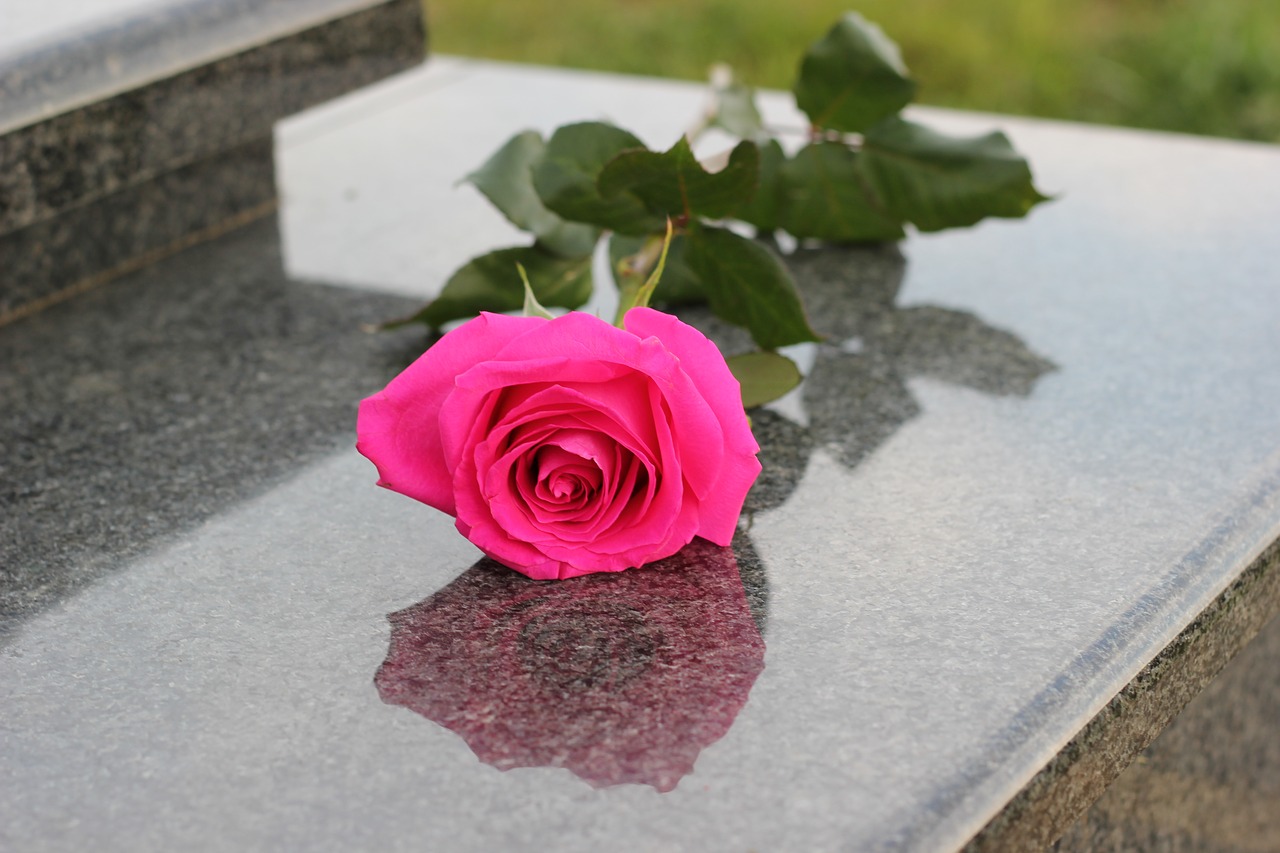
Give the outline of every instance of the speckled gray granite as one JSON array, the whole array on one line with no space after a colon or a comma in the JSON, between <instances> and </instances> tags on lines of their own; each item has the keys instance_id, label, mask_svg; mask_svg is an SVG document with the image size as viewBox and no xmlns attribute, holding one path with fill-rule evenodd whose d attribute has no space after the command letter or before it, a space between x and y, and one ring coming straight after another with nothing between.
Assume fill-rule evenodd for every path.
<instances>
[{"instance_id":1,"label":"speckled gray granite","mask_svg":"<svg viewBox=\"0 0 1280 853\"><path fill-rule=\"evenodd\" d=\"M610 850L958 850L989 825L979 842L997 848L1049 842L1275 607L1272 549L1280 528L1280 354L1271 224L1280 217L1280 153L1275 148L927 110L929 120L957 134L1004 126L1057 199L1025 220L909 239L898 248L799 253L792 258L831 338L790 351L810 375L804 387L753 416L766 466L734 545L649 578L556 587L497 574L442 514L374 486L374 469L350 448L281 458L270 479L234 474L245 490L206 488L183 472L209 454L215 471L269 468L272 415L295 394L345 406L386 380L404 340L347 369L324 359L291 369L275 408L243 379L225 394L258 401L221 432L153 403L157 437L176 422L181 450L125 491L145 510L110 507L113 476L83 476L127 434L57 422L26 434L80 448L65 462L41 452L28 471L64 470L78 514L111 519L118 532L58 566L59 546L36 542L63 518L56 494L16 497L24 571L12 574L20 595L49 577L93 577L26 610L0 651L1 846L17 849ZM279 130L280 250L289 290L345 283L352 314L393 292L425 298L470 254L520 239L459 177L514 131L589 117L617 118L655 146L668 144L700 107L701 92L681 84L446 60L360 97L286 121ZM171 288L188 275L259 276L250 238L231 235L156 269L156 291L196 307L211 288ZM73 411L74 376L95 371L86 353L43 409ZM174 521L148 533L148 489L162 490ZM694 641L723 629L710 676ZM765 98L766 117L783 126L797 120L780 97ZM77 306L79 300L0 330L0 339ZM340 404L322 386L328 374L352 377ZM125 365L149 365L147 346L126 346ZM153 273L109 283L99 300Z\"/></svg>"},{"instance_id":2,"label":"speckled gray granite","mask_svg":"<svg viewBox=\"0 0 1280 853\"><path fill-rule=\"evenodd\" d=\"M0 330L0 603L0 639L42 607L77 590L107 568L144 551L156 537L168 537L265 488L285 474L349 441L356 401L386 373L405 363L405 336L375 336L358 331L359 323L374 322L406 307L402 299L361 297L344 290L298 284L283 277L274 221L268 219Z\"/></svg>"},{"instance_id":3,"label":"speckled gray granite","mask_svg":"<svg viewBox=\"0 0 1280 853\"><path fill-rule=\"evenodd\" d=\"M141 86L384 3L389 0L0 0L0 123L0 133L26 126Z\"/></svg>"},{"instance_id":4,"label":"speckled gray granite","mask_svg":"<svg viewBox=\"0 0 1280 853\"><path fill-rule=\"evenodd\" d=\"M421 62L424 40L418 0L393 0L258 44L86 104L0 134L0 231L6 274L0 282L0 318L129 259L130 251L156 248L177 233L210 227L265 200L270 187L261 180L270 159L261 159L237 175L237 164L251 145L267 150L273 124L280 118ZM246 12L240 3L208 0L169 8L175 20L142 18L78 38L98 49L104 40L126 57L129 39L180 38L172 29L200 25L209 14L231 19ZM133 203L140 207L127 239L98 241L103 232L126 227L111 220ZM12 79L35 58L19 57L6 79ZM207 174L207 186L191 187L193 176ZM307 4L294 3L295 15L305 13ZM194 205L202 194L210 197L207 206ZM60 57L57 43L44 52ZM64 212L76 220L55 221ZM178 168L187 170L180 176L167 177ZM225 155L226 163L206 162ZM146 223L162 225L147 232Z\"/></svg>"},{"instance_id":5,"label":"speckled gray granite","mask_svg":"<svg viewBox=\"0 0 1280 853\"><path fill-rule=\"evenodd\" d=\"M17 229L124 187L236 145L269 136L278 119L421 62L423 37L419 2L396 0L262 44L39 121L0 136L0 233ZM204 5L221 9L221 0L209 0Z\"/></svg>"},{"instance_id":6,"label":"speckled gray granite","mask_svg":"<svg viewBox=\"0 0 1280 853\"><path fill-rule=\"evenodd\" d=\"M1280 619L1274 619L1123 773L1081 819L1069 828L1054 848L1059 853L1125 853L1136 850L1170 853L1270 853L1280 848L1280 741L1274 728L1280 716Z\"/></svg>"},{"instance_id":7,"label":"speckled gray granite","mask_svg":"<svg viewBox=\"0 0 1280 853\"><path fill-rule=\"evenodd\" d=\"M276 196L272 140L263 138L128 186L97 201L0 236L0 269L6 271L0 293L0 325L79 289L88 289L126 266L144 262L149 254L173 249L207 231L228 227L241 219L263 216L274 211Z\"/></svg>"}]
</instances>

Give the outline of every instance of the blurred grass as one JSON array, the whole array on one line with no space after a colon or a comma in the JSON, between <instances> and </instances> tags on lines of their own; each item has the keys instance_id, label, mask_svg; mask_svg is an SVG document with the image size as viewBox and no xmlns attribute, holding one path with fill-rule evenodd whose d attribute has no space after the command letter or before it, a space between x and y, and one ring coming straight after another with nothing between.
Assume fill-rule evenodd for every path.
<instances>
[{"instance_id":1,"label":"blurred grass","mask_svg":"<svg viewBox=\"0 0 1280 853\"><path fill-rule=\"evenodd\" d=\"M712 62L727 61L746 82L762 87L789 88L799 56L845 9L855 8L899 43L909 68L920 84L921 103L1280 142L1280 0L865 0L854 6L834 0L426 0L432 51L526 62L701 80Z\"/></svg>"}]
</instances>

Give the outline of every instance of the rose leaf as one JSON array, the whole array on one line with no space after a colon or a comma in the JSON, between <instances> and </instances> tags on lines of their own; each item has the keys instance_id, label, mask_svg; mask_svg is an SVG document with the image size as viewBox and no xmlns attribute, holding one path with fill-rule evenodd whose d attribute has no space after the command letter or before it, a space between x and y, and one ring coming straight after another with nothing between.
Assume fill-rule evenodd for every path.
<instances>
[{"instance_id":1,"label":"rose leaf","mask_svg":"<svg viewBox=\"0 0 1280 853\"><path fill-rule=\"evenodd\" d=\"M386 324L389 328L416 322L438 329L449 321L475 316L482 311L502 312L523 310L525 303L525 289L517 265L524 268L536 302L542 305L574 309L586 302L592 291L591 256L572 259L563 258L536 244L532 246L501 249L476 257L455 272L444 285L440 294L415 315Z\"/></svg>"},{"instance_id":2,"label":"rose leaf","mask_svg":"<svg viewBox=\"0 0 1280 853\"><path fill-rule=\"evenodd\" d=\"M743 141L734 148L725 167L718 172L708 172L696 158L686 138L682 136L669 150L662 152L643 150L626 151L613 158L601 171L598 180L599 191L606 199L628 192L640 199L649 211L665 218L697 215L715 218L727 216L750 199L759 180L759 150L753 142Z\"/></svg>"},{"instance_id":3,"label":"rose leaf","mask_svg":"<svg viewBox=\"0 0 1280 853\"><path fill-rule=\"evenodd\" d=\"M784 230L799 238L815 238L837 242L887 241L901 239L904 235L901 220L882 209L877 199L867 189L868 184L858 170L859 153L839 142L819 142L807 146L781 166L782 202L779 223Z\"/></svg>"},{"instance_id":4,"label":"rose leaf","mask_svg":"<svg viewBox=\"0 0 1280 853\"><path fill-rule=\"evenodd\" d=\"M697 226L688 231L687 262L704 286L711 310L724 320L747 328L756 342L765 350L800 342L821 340L819 336L810 326L791 276L776 255L762 244L720 228Z\"/></svg>"},{"instance_id":5,"label":"rose leaf","mask_svg":"<svg viewBox=\"0 0 1280 853\"><path fill-rule=\"evenodd\" d=\"M779 228L779 218L782 207L783 187L781 178L786 156L777 139L771 139L759 145L760 157L760 176L758 188L750 201L735 211L734 217L753 225L762 231L770 232Z\"/></svg>"},{"instance_id":6,"label":"rose leaf","mask_svg":"<svg viewBox=\"0 0 1280 853\"><path fill-rule=\"evenodd\" d=\"M793 90L799 107L815 126L847 132L862 132L884 118L898 112L912 100L916 85L909 77L898 47L880 28L853 12L847 12L824 37L812 45L804 55Z\"/></svg>"},{"instance_id":7,"label":"rose leaf","mask_svg":"<svg viewBox=\"0 0 1280 853\"><path fill-rule=\"evenodd\" d=\"M532 166L533 185L543 204L554 213L567 220L589 224L629 234L644 234L658 231L664 227L665 217L653 214L632 192L619 192L606 198L597 187L597 179L604 165L625 150L645 148L640 140L625 130L601 122L585 122L559 127L547 143L542 158Z\"/></svg>"},{"instance_id":8,"label":"rose leaf","mask_svg":"<svg viewBox=\"0 0 1280 853\"><path fill-rule=\"evenodd\" d=\"M543 246L564 257L575 258L590 254L599 236L599 229L584 224L567 222L548 209L542 202L534 188L532 174L533 167L544 156L546 144L537 131L527 130L512 137L479 168L465 177L516 226L532 233Z\"/></svg>"},{"instance_id":9,"label":"rose leaf","mask_svg":"<svg viewBox=\"0 0 1280 853\"><path fill-rule=\"evenodd\" d=\"M968 138L948 136L895 116L875 126L865 136L863 153L857 166L858 173L871 185L890 211L925 232L971 225L988 216L1015 218L1024 216L1033 206L1049 199L1034 187L1029 166L1001 131Z\"/></svg>"},{"instance_id":10,"label":"rose leaf","mask_svg":"<svg viewBox=\"0 0 1280 853\"><path fill-rule=\"evenodd\" d=\"M792 360L778 353L770 351L755 351L728 357L726 361L731 371L740 384L744 409L753 408L780 398L797 386L802 378L800 371Z\"/></svg>"}]
</instances>

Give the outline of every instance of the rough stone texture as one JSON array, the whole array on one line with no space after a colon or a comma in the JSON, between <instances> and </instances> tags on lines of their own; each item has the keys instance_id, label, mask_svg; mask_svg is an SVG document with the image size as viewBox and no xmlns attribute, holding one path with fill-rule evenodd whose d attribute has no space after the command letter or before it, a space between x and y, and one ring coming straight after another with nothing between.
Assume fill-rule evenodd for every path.
<instances>
[{"instance_id":1,"label":"rough stone texture","mask_svg":"<svg viewBox=\"0 0 1280 853\"><path fill-rule=\"evenodd\" d=\"M1187 706L1164 732L1125 770L1080 820L1070 826L1053 848L1058 853L1125 853L1136 850L1166 853L1269 853L1280 849L1280 742L1276 727L1280 713L1280 619L1272 618L1259 635Z\"/></svg>"},{"instance_id":2,"label":"rough stone texture","mask_svg":"<svg viewBox=\"0 0 1280 853\"><path fill-rule=\"evenodd\" d=\"M274 121L419 63L423 55L419 1L398 0L292 35L79 108L0 136L0 234L27 226L62 211L237 145L269 137Z\"/></svg>"},{"instance_id":3,"label":"rough stone texture","mask_svg":"<svg viewBox=\"0 0 1280 853\"><path fill-rule=\"evenodd\" d=\"M271 130L278 119L421 62L423 40L419 0L394 0L0 135L0 269L0 324L92 284L91 279L197 233L261 208L274 196Z\"/></svg>"},{"instance_id":4,"label":"rough stone texture","mask_svg":"<svg viewBox=\"0 0 1280 853\"><path fill-rule=\"evenodd\" d=\"M88 205L79 206L25 228L0 235L0 269L5 270L5 287L0 290L0 325L99 283L127 266L145 263L151 254L173 250L212 231L274 211L276 195L272 140L264 138L129 186Z\"/></svg>"}]
</instances>

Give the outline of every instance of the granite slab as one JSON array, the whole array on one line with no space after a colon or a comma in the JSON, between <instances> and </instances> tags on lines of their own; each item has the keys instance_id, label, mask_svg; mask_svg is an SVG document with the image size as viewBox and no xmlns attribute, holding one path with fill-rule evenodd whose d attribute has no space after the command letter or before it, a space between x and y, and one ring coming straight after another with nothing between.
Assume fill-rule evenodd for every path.
<instances>
[{"instance_id":1,"label":"granite slab","mask_svg":"<svg viewBox=\"0 0 1280 853\"><path fill-rule=\"evenodd\" d=\"M421 7L417 0L377 2L202 0L132 6L81 4L59 26L43 15L29 27L20 26L31 5L8 0L0 7L0 19L18 21L0 40L0 246L6 274L0 284L0 324L17 310L29 310L96 275L170 243L178 223L187 224L180 237L246 213L274 195L274 186L256 179L272 169L269 155L237 176L247 146L268 147L275 120L420 63L423 53ZM131 224L130 240L93 240L99 231L121 227L112 221L122 205L162 210L171 202L174 209L164 228L143 229L156 218L144 215ZM235 196L254 197L246 204L229 208L221 203ZM176 171L185 169L185 189L175 191ZM191 185L192 175L210 173L208 184Z\"/></svg>"},{"instance_id":2,"label":"granite slab","mask_svg":"<svg viewBox=\"0 0 1280 853\"><path fill-rule=\"evenodd\" d=\"M1268 228L1280 213L1280 153L1274 147L933 110L918 115L956 133L1004 127L1057 200L1022 220L909 239L897 247L798 251L789 257L829 342L794 349L810 377L791 397L753 415L766 467L732 549L683 553L650 574L546 584L520 581L485 562L441 514L373 486L373 468L346 446L356 400L384 383L420 340L360 336L358 321L429 296L468 255L520 239L459 177L516 130L603 116L665 146L698 114L702 92L687 84L440 59L371 93L298 116L278 128L279 228L238 231L0 331L0 342L29 366L2 374L3 411L37 413L44 427L26 430L10 415L4 458L25 460L5 511L10 629L1 648L0 844L17 849L121 849L906 850L1017 849L1049 841L1082 807L1061 783L1085 755L1102 757L1104 782L1145 743L1110 721L1161 726L1124 709L1196 689L1275 610L1280 529L1280 301ZM229 345L183 383L185 344L149 349L127 317L147 315L145 292L175 300L155 333L176 343L210 334L199 300L265 281L330 318L316 339L273 341L269 322L247 351L280 360L274 393L252 394L254 372ZM163 395L217 389L211 430ZM216 331L252 323L262 310L231 298ZM75 402L109 379L139 376L92 408ZM81 329L80 356L58 360L59 329ZM106 380L93 369L96 346L117 352ZM784 97L767 97L771 120L795 123ZM86 521L50 544L61 517ZM133 477L153 442L166 454ZM36 378L45 365L61 364L53 384Z\"/></svg>"}]
</instances>

